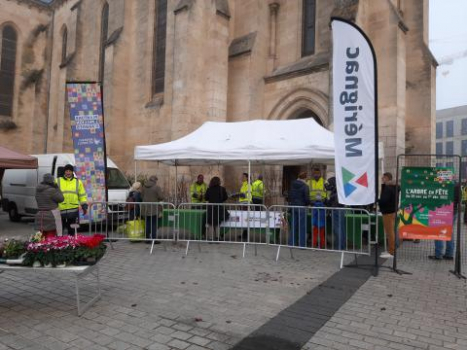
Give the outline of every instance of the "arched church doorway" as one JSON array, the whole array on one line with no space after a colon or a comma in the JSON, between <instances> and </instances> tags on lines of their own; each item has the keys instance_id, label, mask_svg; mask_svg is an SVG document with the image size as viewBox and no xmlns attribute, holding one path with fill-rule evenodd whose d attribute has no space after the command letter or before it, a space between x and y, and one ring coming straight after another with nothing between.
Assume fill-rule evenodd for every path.
<instances>
[{"instance_id":1,"label":"arched church doorway","mask_svg":"<svg viewBox=\"0 0 467 350\"><path fill-rule=\"evenodd\" d=\"M283 166L282 187L282 193L285 199L288 201L288 195L292 182L297 179L300 172L304 171L308 171L308 165L299 165L295 166ZM319 125L324 126L323 122L321 120L312 110L308 109L300 109L292 114L288 119L298 119L313 118Z\"/></svg>"}]
</instances>

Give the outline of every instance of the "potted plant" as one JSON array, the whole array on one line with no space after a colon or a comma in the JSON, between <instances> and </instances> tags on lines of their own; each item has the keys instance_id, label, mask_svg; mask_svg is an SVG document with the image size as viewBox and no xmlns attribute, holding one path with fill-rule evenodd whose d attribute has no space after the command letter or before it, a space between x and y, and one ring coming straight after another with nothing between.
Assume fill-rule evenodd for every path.
<instances>
[{"instance_id":1,"label":"potted plant","mask_svg":"<svg viewBox=\"0 0 467 350\"><path fill-rule=\"evenodd\" d=\"M39 264L45 266L56 266L63 267L67 265L82 265L95 264L104 254L106 250L106 246L103 242L104 236L100 235L95 235L91 236L66 236L43 239L35 235L27 245L27 253L23 263L27 266L34 266Z\"/></svg>"},{"instance_id":2,"label":"potted plant","mask_svg":"<svg viewBox=\"0 0 467 350\"><path fill-rule=\"evenodd\" d=\"M8 241L7 241L5 245L4 246L3 257L7 259L18 259L20 256L26 252L25 243L25 242L13 239Z\"/></svg>"}]
</instances>

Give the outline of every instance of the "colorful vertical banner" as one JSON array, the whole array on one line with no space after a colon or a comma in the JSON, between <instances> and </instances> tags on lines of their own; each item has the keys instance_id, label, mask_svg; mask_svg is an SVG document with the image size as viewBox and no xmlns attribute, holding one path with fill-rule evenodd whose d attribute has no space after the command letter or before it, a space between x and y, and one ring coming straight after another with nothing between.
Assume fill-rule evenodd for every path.
<instances>
[{"instance_id":1,"label":"colorful vertical banner","mask_svg":"<svg viewBox=\"0 0 467 350\"><path fill-rule=\"evenodd\" d=\"M75 159L75 172L78 178L81 179L86 190L88 202L103 202L106 200L105 195L106 184L105 171L105 144L103 117L101 86L97 83L67 83L66 87L71 121L71 125ZM93 218L84 217L85 220L98 221L104 219L104 212L100 210L91 210Z\"/></svg>"},{"instance_id":2,"label":"colorful vertical banner","mask_svg":"<svg viewBox=\"0 0 467 350\"><path fill-rule=\"evenodd\" d=\"M377 134L376 92L376 60L372 46L369 40L362 30L354 24L338 18L333 18L331 23L333 38L333 103L336 183L339 203L349 205L366 205L374 203L376 198Z\"/></svg>"},{"instance_id":3,"label":"colorful vertical banner","mask_svg":"<svg viewBox=\"0 0 467 350\"><path fill-rule=\"evenodd\" d=\"M443 240L447 241L451 240L453 228L454 190L454 169L447 167L403 167L401 179L401 202L400 209L398 213L399 236L403 239Z\"/></svg>"}]
</instances>

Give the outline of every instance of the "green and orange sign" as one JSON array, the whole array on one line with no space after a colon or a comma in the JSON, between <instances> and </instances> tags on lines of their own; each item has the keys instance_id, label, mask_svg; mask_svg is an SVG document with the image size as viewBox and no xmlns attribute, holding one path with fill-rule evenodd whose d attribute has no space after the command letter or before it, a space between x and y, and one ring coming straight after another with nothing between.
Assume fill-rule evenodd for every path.
<instances>
[{"instance_id":1,"label":"green and orange sign","mask_svg":"<svg viewBox=\"0 0 467 350\"><path fill-rule=\"evenodd\" d=\"M454 169L449 167L403 167L401 181L401 203L398 215L398 222L399 238L405 239L443 240L447 241L451 240L453 228L454 190Z\"/></svg>"}]
</instances>

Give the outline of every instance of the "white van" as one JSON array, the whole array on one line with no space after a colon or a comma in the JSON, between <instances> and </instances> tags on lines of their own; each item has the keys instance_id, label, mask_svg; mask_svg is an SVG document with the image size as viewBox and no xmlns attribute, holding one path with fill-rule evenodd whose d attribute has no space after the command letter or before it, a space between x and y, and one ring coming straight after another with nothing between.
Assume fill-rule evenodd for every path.
<instances>
[{"instance_id":1,"label":"white van","mask_svg":"<svg viewBox=\"0 0 467 350\"><path fill-rule=\"evenodd\" d=\"M44 174L50 173L57 177L62 176L64 172L64 166L68 164L75 165L75 159L74 154L46 154L32 155L38 158L38 169L19 169L5 170L2 185L2 209L8 213L11 221L19 221L22 216L34 216L37 211L37 203L35 199L36 186L42 181ZM130 185L126 178L113 161L107 158L107 182L109 202L125 202L128 196ZM119 211L115 207L113 211Z\"/></svg>"}]
</instances>

